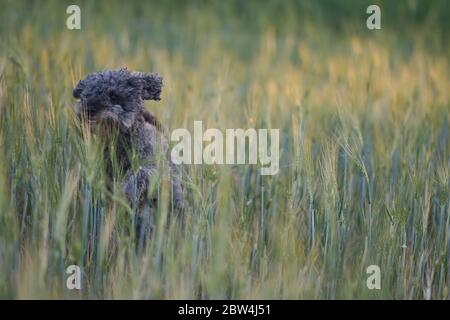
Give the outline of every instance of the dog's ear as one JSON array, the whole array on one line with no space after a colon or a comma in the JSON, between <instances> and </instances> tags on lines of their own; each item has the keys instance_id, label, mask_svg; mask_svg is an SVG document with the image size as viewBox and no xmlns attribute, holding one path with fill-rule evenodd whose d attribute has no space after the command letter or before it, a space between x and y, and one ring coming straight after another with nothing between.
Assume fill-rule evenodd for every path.
<instances>
[{"instance_id":1,"label":"dog's ear","mask_svg":"<svg viewBox=\"0 0 450 320\"><path fill-rule=\"evenodd\" d=\"M140 76L143 85L141 98L145 100L160 100L160 96L162 87L162 77L160 76L156 73L141 73Z\"/></svg>"},{"instance_id":2,"label":"dog's ear","mask_svg":"<svg viewBox=\"0 0 450 320\"><path fill-rule=\"evenodd\" d=\"M85 87L83 80L80 80L76 86L73 91L73 94L74 98L79 99L81 94Z\"/></svg>"}]
</instances>

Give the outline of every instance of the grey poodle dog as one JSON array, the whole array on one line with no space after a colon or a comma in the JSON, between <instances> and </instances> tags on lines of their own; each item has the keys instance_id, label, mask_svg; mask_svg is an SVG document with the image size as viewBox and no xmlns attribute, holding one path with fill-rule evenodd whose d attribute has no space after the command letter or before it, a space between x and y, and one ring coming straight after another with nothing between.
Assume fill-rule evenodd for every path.
<instances>
[{"instance_id":1,"label":"grey poodle dog","mask_svg":"<svg viewBox=\"0 0 450 320\"><path fill-rule=\"evenodd\" d=\"M124 179L121 186L123 193L136 216L136 232L141 235L151 229L154 211L158 200L159 191L165 167L170 182L171 196L171 208L178 214L183 214L184 202L180 169L170 160L168 144L161 125L153 115L144 109L144 100L159 100L162 86L162 78L156 73L131 72L125 69L94 72L78 82L73 91L73 96L80 101L75 105L75 110L81 121L88 122L88 127L93 129L94 133L104 135L108 141L110 132L106 128L115 128L117 135L115 142L114 155L120 168L124 173ZM112 179L114 174L110 159L111 150L106 143L104 155L108 161L107 170L108 176Z\"/></svg>"}]
</instances>

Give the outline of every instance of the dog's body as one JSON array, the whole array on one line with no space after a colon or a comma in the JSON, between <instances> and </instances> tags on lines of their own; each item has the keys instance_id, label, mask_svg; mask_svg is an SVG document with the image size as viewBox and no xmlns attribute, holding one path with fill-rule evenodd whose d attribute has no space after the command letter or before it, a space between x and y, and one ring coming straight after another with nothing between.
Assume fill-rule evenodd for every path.
<instances>
[{"instance_id":1,"label":"dog's body","mask_svg":"<svg viewBox=\"0 0 450 320\"><path fill-rule=\"evenodd\" d=\"M108 130L101 130L109 126L116 130L118 136L114 146L116 158L120 168L125 174L122 186L123 193L131 207L136 213L138 233L142 233L142 223L153 219L152 215L158 199L159 187L165 169L169 174L171 193L171 207L178 213L182 213L184 206L184 202L179 168L170 160L167 140L165 139L161 125L153 115L144 109L143 100L159 100L163 80L156 74L150 74L131 72L126 69L120 69L94 73L79 81L73 92L74 97L81 100L76 106L76 111L80 118L89 122L89 126L99 128L100 135L107 135L101 138L108 139ZM113 168L110 163L109 154L111 150L107 147L105 151L105 157L108 162L107 171L110 178L114 176ZM143 225L152 225L147 223Z\"/></svg>"}]
</instances>

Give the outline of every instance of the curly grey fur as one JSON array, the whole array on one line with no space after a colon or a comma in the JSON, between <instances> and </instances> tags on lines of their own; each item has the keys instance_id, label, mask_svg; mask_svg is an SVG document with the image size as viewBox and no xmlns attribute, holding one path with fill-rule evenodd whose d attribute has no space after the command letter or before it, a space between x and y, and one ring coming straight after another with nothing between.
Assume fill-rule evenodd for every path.
<instances>
[{"instance_id":1,"label":"curly grey fur","mask_svg":"<svg viewBox=\"0 0 450 320\"><path fill-rule=\"evenodd\" d=\"M131 207L136 210L138 220L148 220L148 214L152 220L152 212L158 197L158 190L150 187L155 184L159 185L162 178L160 175L161 167L167 163L170 176L172 207L179 213L183 211L184 205L184 199L181 184L180 170L168 157L168 144L161 129L161 125L153 115L144 109L143 100L159 100L162 86L162 79L158 74L152 73L131 72L126 69L120 69L93 73L77 83L72 95L81 101L76 105L76 111L80 118L88 121L91 126L103 126L110 122L119 129L119 138L115 149L122 169L126 172L122 187L123 192ZM130 157L130 149L135 151L140 166L133 170ZM112 172L107 173L112 177Z\"/></svg>"}]
</instances>

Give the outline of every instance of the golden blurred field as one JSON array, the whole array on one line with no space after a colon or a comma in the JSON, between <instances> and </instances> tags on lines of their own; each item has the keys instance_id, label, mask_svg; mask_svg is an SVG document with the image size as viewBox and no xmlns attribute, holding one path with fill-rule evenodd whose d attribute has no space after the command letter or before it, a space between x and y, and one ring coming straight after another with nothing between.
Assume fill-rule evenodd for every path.
<instances>
[{"instance_id":1,"label":"golden blurred field","mask_svg":"<svg viewBox=\"0 0 450 320\"><path fill-rule=\"evenodd\" d=\"M0 298L18 298L245 299L448 299L450 278L450 145L449 141L450 81L448 26L436 17L449 11L444 1L436 1L427 18L403 22L400 30L388 12L382 30L371 32L366 29L364 3L351 1L330 8L330 2L242 2L128 2L80 2L83 29L71 31L65 28L65 1L4 1L0 6ZM131 218L120 194L107 193L97 139L78 135L74 119L72 89L78 80L93 71L127 66L131 70L156 71L164 77L162 101L145 104L171 130L178 128L192 129L194 120L201 120L208 128L280 128L280 172L274 176L261 176L256 165L216 166L185 166L189 206L185 231L173 220L166 228L167 210L160 208L156 231L142 254L134 251ZM73 264L83 267L82 289L73 291L66 289L66 266ZM366 267L376 264L381 268L381 290L366 289ZM355 6L349 19L340 18L340 10L349 10ZM382 1L382 10L400 10L392 4ZM317 19L336 10L334 18Z\"/></svg>"}]
</instances>

